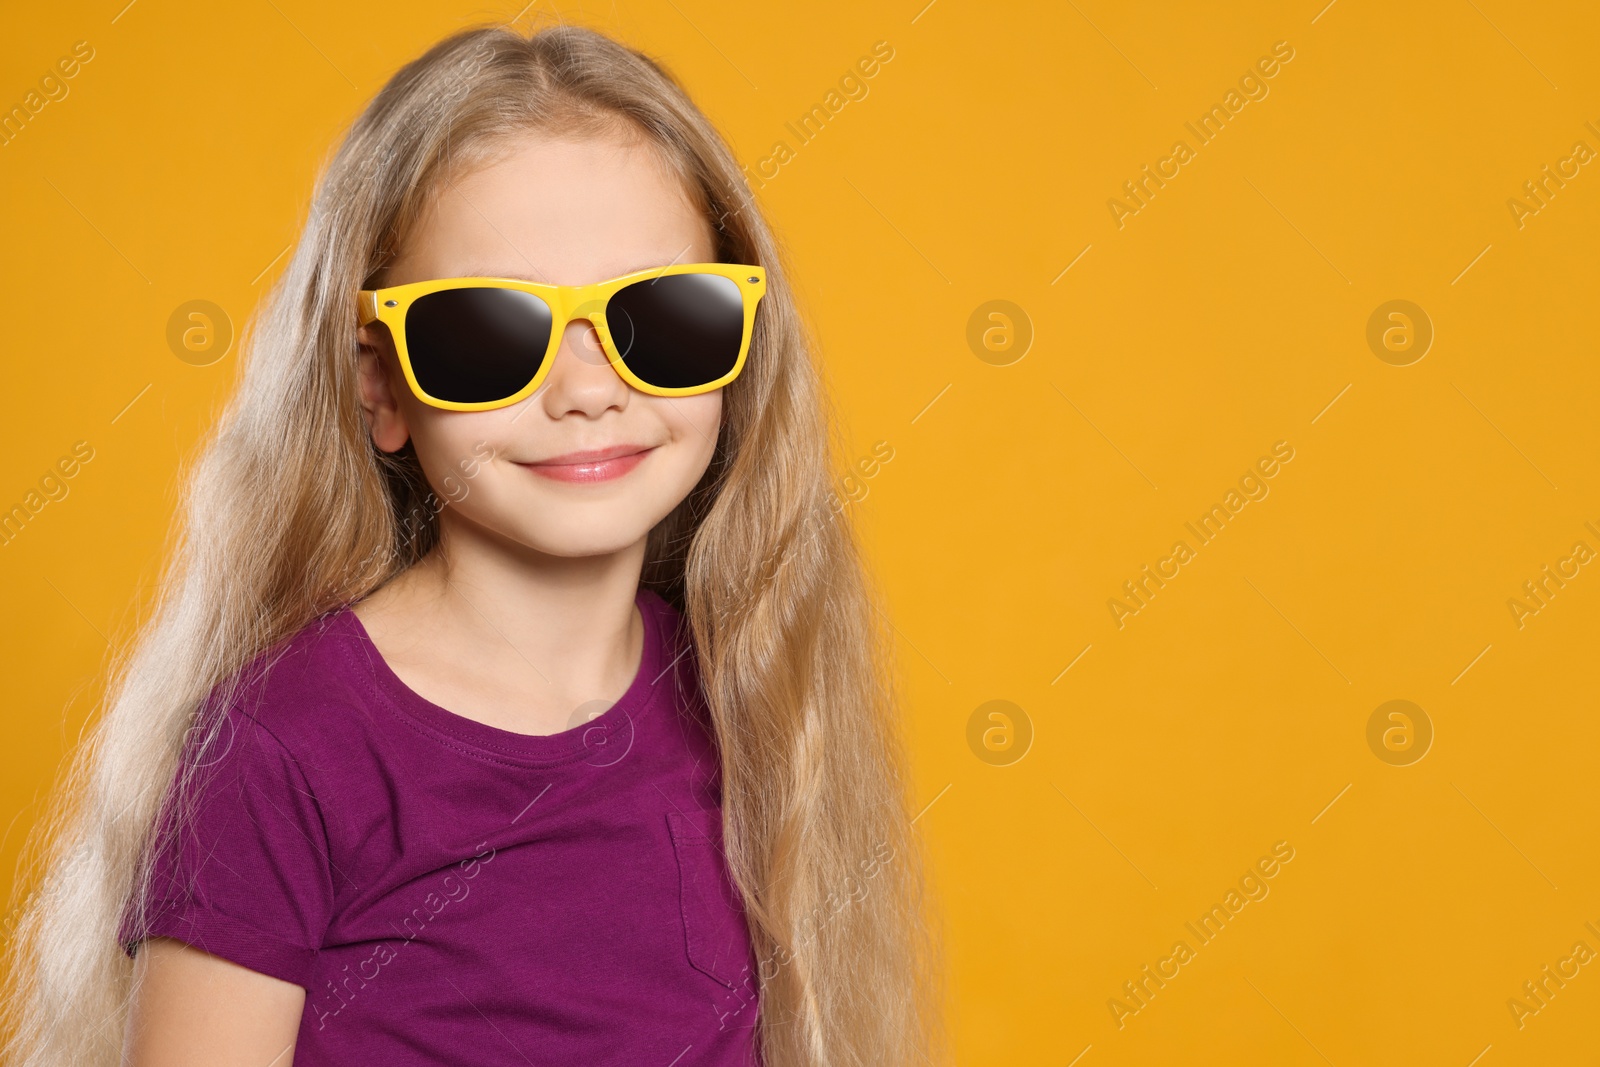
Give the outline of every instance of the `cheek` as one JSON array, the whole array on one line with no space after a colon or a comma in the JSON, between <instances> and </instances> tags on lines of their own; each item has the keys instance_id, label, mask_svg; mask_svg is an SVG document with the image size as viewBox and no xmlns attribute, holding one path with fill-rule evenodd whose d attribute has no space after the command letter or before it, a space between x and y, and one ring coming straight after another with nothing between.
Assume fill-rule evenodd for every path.
<instances>
[{"instance_id":1,"label":"cheek","mask_svg":"<svg viewBox=\"0 0 1600 1067\"><path fill-rule=\"evenodd\" d=\"M711 393L679 398L657 398L666 402L660 405L662 420L670 429L674 444L686 455L695 454L708 464L720 432L723 401L721 389Z\"/></svg>"},{"instance_id":2,"label":"cheek","mask_svg":"<svg viewBox=\"0 0 1600 1067\"><path fill-rule=\"evenodd\" d=\"M433 408L419 403L410 423L412 443L430 486L438 496L454 501L465 494L465 489L485 467L484 457L503 453L504 421L500 411L482 412L451 412Z\"/></svg>"},{"instance_id":3,"label":"cheek","mask_svg":"<svg viewBox=\"0 0 1600 1067\"><path fill-rule=\"evenodd\" d=\"M718 419L722 408L724 390L719 388L710 392L685 397L671 398L669 408L687 417L701 423Z\"/></svg>"},{"instance_id":4,"label":"cheek","mask_svg":"<svg viewBox=\"0 0 1600 1067\"><path fill-rule=\"evenodd\" d=\"M721 389L698 399L705 401L702 407L697 413L698 417L697 422L698 426L714 443L720 428L723 403L723 395Z\"/></svg>"}]
</instances>

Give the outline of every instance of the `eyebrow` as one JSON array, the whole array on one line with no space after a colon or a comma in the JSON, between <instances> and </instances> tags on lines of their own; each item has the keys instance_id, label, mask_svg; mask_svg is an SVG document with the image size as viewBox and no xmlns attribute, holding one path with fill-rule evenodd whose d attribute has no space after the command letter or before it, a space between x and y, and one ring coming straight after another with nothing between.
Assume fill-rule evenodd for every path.
<instances>
[{"instance_id":1,"label":"eyebrow","mask_svg":"<svg viewBox=\"0 0 1600 1067\"><path fill-rule=\"evenodd\" d=\"M543 281L524 274L512 272L495 271L485 267L471 267L456 276L463 277L501 277L534 282Z\"/></svg>"},{"instance_id":2,"label":"eyebrow","mask_svg":"<svg viewBox=\"0 0 1600 1067\"><path fill-rule=\"evenodd\" d=\"M458 277L493 277L508 278L543 284L551 284L543 279L531 277L525 274L513 272L498 272L486 267L474 267ZM607 278L621 277L641 271L653 269L659 269L676 264L672 263L664 264L652 262L631 267Z\"/></svg>"}]
</instances>

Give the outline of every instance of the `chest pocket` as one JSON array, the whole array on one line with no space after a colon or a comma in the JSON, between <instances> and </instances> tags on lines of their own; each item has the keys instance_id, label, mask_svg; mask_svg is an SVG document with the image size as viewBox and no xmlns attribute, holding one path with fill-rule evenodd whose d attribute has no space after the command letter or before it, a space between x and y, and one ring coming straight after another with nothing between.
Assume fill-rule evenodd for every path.
<instances>
[{"instance_id":1,"label":"chest pocket","mask_svg":"<svg viewBox=\"0 0 1600 1067\"><path fill-rule=\"evenodd\" d=\"M721 843L721 810L668 811L668 824L679 870L681 910L688 961L696 968L730 990L748 977L747 973L754 965L743 905L727 871Z\"/></svg>"}]
</instances>

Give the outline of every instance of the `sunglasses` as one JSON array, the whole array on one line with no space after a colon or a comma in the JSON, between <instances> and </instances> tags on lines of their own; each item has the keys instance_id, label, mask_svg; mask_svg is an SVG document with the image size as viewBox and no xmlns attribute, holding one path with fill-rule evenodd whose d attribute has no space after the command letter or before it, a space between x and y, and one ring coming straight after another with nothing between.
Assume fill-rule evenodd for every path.
<instances>
[{"instance_id":1,"label":"sunglasses","mask_svg":"<svg viewBox=\"0 0 1600 1067\"><path fill-rule=\"evenodd\" d=\"M722 388L739 374L748 353L756 308L765 291L766 277L762 266L702 262L647 269L588 285L559 286L506 278L476 277L436 279L359 292L359 324L380 320L389 326L406 379L417 398L430 405L454 411L483 411L515 404L539 389L552 367L566 325L577 318L589 320L611 365L633 388L657 396L688 396Z\"/></svg>"}]
</instances>

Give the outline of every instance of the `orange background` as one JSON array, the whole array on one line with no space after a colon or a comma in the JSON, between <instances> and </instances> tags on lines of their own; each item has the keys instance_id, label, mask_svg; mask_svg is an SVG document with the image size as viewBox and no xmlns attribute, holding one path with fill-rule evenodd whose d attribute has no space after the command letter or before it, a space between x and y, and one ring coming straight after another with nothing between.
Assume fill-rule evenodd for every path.
<instances>
[{"instance_id":1,"label":"orange background","mask_svg":"<svg viewBox=\"0 0 1600 1067\"><path fill-rule=\"evenodd\" d=\"M961 1063L1553 1064L1600 1045L1600 966L1591 961L1521 1025L1506 1004L1581 941L1600 953L1595 715L1600 568L1591 561L1520 625L1508 602L1582 543L1600 551L1595 305L1600 165L1588 161L1534 214L1507 205L1582 142L1600 152L1599 19L1588 4L1469 3L1180 6L1158 12L1095 0L1074 4L860 3L771 7L706 0L533 7L604 30L666 62L752 168L790 145L757 194L784 239L847 423L855 480L840 482L886 586L906 674L918 804L951 937L953 1031ZM296 239L319 163L340 130L396 67L460 24L519 13L458 3L335 5L289 0L215 8L117 0L17 10L0 40L0 104L18 103L81 40L94 55L0 152L7 417L0 425L0 508L19 503L79 440L94 454L0 553L10 741L0 759L0 868L9 873L61 757L95 709L104 655L146 607L181 468L235 380L237 349L204 366L178 359L166 336L173 309L198 298L220 305L237 335ZM1209 945L1186 930L1280 841L1294 852ZM1294 52L1209 145L1187 129L1280 41ZM1282 440L1294 453L1208 545L1186 530ZM882 40L894 54L807 144L787 130ZM1435 332L1426 354L1368 346L1368 318L1392 299L1413 302ZM1194 555L1120 627L1107 603L1183 539ZM1182 138L1194 154L1120 226L1107 203ZM1388 700L1411 701L1432 745L1368 744L1368 719ZM1123 990L1183 939L1194 954L1142 1007ZM970 331L973 313L996 299L1015 309Z\"/></svg>"}]
</instances>

